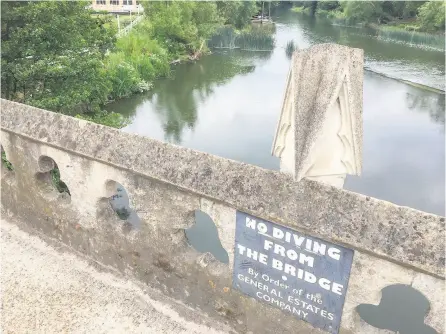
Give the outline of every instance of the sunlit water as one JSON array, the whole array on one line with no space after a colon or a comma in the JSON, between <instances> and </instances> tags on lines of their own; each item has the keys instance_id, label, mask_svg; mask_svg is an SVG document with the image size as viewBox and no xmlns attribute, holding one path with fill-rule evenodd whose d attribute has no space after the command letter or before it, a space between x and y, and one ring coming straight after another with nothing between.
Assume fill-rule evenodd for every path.
<instances>
[{"instance_id":1,"label":"sunlit water","mask_svg":"<svg viewBox=\"0 0 446 334\"><path fill-rule=\"evenodd\" d=\"M364 49L367 68L387 75L437 88L444 89L444 55L440 52L424 50L403 45L384 42L368 35L367 31L354 28L335 27L311 21L293 13L285 13L277 18L276 47L273 52L245 52L239 51L215 52L193 64L178 65L172 78L157 81L150 93L135 96L107 106L109 110L117 111L130 116L133 122L123 130L174 143L209 153L275 170L279 169L279 160L271 156L271 147L284 93L286 76L291 62L286 56L284 46L292 38L301 49L320 42L334 42ZM445 154L444 133L444 95L412 86L377 74L370 71L364 71L364 129L363 172L361 177L348 177L344 188L425 211L444 215Z\"/></svg>"}]
</instances>

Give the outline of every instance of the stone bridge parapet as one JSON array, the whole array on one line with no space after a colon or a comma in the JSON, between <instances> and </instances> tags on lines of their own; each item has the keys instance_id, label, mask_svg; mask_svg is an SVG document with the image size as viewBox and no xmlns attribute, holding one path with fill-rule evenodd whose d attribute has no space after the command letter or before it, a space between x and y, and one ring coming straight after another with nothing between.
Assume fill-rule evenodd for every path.
<instances>
[{"instance_id":1,"label":"stone bridge parapet","mask_svg":"<svg viewBox=\"0 0 446 334\"><path fill-rule=\"evenodd\" d=\"M117 269L126 275L131 275L163 293L226 323L237 333L318 333L322 331L277 309L248 297L233 288L232 279L235 246L236 212L240 211L354 250L354 256L342 317L340 333L391 333L373 327L359 317L356 307L360 304L379 304L383 287L398 283L411 286L419 291L429 300L430 309L425 322L439 333L444 333L444 272L445 262L444 239L444 218L306 179L296 181L292 176L177 146L6 100L1 100L1 145L14 170L2 166L2 209L4 214L16 216L22 223L21 228L61 242L103 264ZM206 214L214 221L218 233L216 239L226 251L228 261L221 262L209 252L199 253L188 241L186 230L194 226L197 209ZM112 209L109 198L115 194L116 184L122 185L128 194L130 206L140 219L139 227L126 223ZM51 183L56 165L69 192L59 192Z\"/></svg>"}]
</instances>

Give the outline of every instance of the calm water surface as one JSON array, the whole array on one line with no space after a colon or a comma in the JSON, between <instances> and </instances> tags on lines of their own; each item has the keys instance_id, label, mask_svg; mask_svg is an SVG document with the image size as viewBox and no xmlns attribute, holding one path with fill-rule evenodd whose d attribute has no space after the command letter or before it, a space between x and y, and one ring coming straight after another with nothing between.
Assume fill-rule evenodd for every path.
<instances>
[{"instance_id":1,"label":"calm water surface","mask_svg":"<svg viewBox=\"0 0 446 334\"><path fill-rule=\"evenodd\" d=\"M120 112L131 117L132 123L123 130L174 143L209 153L275 170L279 169L279 160L271 155L271 146L284 92L286 76L291 62L286 56L284 47L289 40L293 39L301 49L320 42L334 42L364 49L366 60L366 68L389 76L411 81L444 90L444 55L440 52L424 50L377 40L365 30L330 26L317 21L311 21L294 13L285 13L277 17L276 48L271 52L220 51L205 57L193 64L178 65L172 78L157 81L150 93L135 96L107 106L109 110ZM444 95L415 87L370 71L364 71L364 140L363 173L361 177L347 177L345 188L399 204L438 214L444 215L445 190Z\"/></svg>"}]
</instances>

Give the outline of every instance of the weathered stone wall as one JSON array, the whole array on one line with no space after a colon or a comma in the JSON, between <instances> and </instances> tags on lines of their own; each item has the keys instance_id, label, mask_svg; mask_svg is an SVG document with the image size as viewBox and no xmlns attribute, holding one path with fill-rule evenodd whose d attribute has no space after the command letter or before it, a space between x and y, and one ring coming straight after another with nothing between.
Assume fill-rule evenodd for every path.
<instances>
[{"instance_id":1,"label":"weathered stone wall","mask_svg":"<svg viewBox=\"0 0 446 334\"><path fill-rule=\"evenodd\" d=\"M234 252L235 212L239 210L355 250L354 258L343 316L341 333L391 333L370 326L360 319L355 309L356 305L365 303L378 304L381 298L381 289L391 284L400 283L411 285L427 297L432 307L425 321L440 333L444 333L444 218L307 180L296 182L290 176L165 143L2 99L1 144L14 168L12 172L2 165L2 211L18 218L22 223L21 228L58 240L104 264L133 276L168 295L223 321L240 333L317 333L321 331L278 310L256 301L232 289L232 264ZM221 243L229 255L229 264L220 263L209 253L201 254L188 244L184 229L194 225L194 210L200 210L208 214L216 225ZM137 211L142 223L138 229L124 224L110 207L109 201L115 181L123 185L129 194L132 208ZM69 188L71 196L58 193L47 179L54 161L60 170L61 178Z\"/></svg>"},{"instance_id":2,"label":"weathered stone wall","mask_svg":"<svg viewBox=\"0 0 446 334\"><path fill-rule=\"evenodd\" d=\"M272 154L280 159L281 171L293 175L296 182L305 178L342 188L347 174L360 176L362 168L362 146L363 72L364 54L363 50L331 43L312 45L309 49L296 50L293 54L280 116L273 144Z\"/></svg>"}]
</instances>

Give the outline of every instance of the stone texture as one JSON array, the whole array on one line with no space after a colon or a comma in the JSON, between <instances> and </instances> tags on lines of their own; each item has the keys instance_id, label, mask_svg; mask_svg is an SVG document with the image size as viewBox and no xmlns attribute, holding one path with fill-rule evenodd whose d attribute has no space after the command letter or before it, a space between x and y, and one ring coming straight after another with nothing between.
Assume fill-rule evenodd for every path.
<instances>
[{"instance_id":1,"label":"stone texture","mask_svg":"<svg viewBox=\"0 0 446 334\"><path fill-rule=\"evenodd\" d=\"M418 290L426 296L429 300L431 309L430 310L426 317L425 323L429 325L435 329L440 334L445 332L445 312L446 308L445 303L445 284L444 280L440 280L428 275L420 273L416 273L414 279L412 283L412 287Z\"/></svg>"},{"instance_id":2,"label":"stone texture","mask_svg":"<svg viewBox=\"0 0 446 334\"><path fill-rule=\"evenodd\" d=\"M141 285L141 283L130 280L119 275L93 266L85 260L73 254L62 252L63 246L59 246L57 250L36 237L31 236L19 230L17 226L2 219L1 226L1 246L2 268L1 273L2 297L2 312L1 323L2 333L10 333L19 334L24 333L141 333L192 334L207 333L220 334L233 333L229 327L208 318L202 314Z\"/></svg>"},{"instance_id":3,"label":"stone texture","mask_svg":"<svg viewBox=\"0 0 446 334\"><path fill-rule=\"evenodd\" d=\"M305 177L339 187L342 187L346 174L360 175L362 163L362 101L363 79L363 50L335 44L319 44L304 50L298 50L293 55L291 67L287 82L286 92L273 147L273 154L281 159L281 170L292 174L297 182Z\"/></svg>"},{"instance_id":4,"label":"stone texture","mask_svg":"<svg viewBox=\"0 0 446 334\"><path fill-rule=\"evenodd\" d=\"M354 139L351 144L355 159L354 163L358 166L355 174L359 175L362 163L362 116L363 58L363 50L334 44L320 44L304 51L299 51L294 54L292 66L297 75L293 79L294 90L298 97L295 101L295 109L300 110L296 115L296 165L297 179L307 168L308 160L312 146L321 134L321 129L328 110L334 99L337 95L345 77L348 92L347 97L348 111L352 119L351 129Z\"/></svg>"},{"instance_id":5,"label":"stone texture","mask_svg":"<svg viewBox=\"0 0 446 334\"><path fill-rule=\"evenodd\" d=\"M399 283L410 285L415 275L415 271L381 259L355 251L346 299L343 311L341 326L345 329L352 331L353 333L376 334L387 334L392 332L372 327L361 319L355 309L360 304L379 304L381 297L381 290L386 286ZM435 280L444 282L441 278Z\"/></svg>"},{"instance_id":6,"label":"stone texture","mask_svg":"<svg viewBox=\"0 0 446 334\"><path fill-rule=\"evenodd\" d=\"M114 269L166 295L206 314L211 318L226 324L235 331L243 333L246 328L261 328L268 332L284 332L291 328L299 328L310 333L312 327L278 310L271 309L259 320L258 311L270 308L252 302L252 308L245 308L241 294L233 289L230 264L223 264L207 253L201 254L188 244L184 229L194 225L194 211L200 209L209 214L217 226L223 246L230 253L232 229L231 219L236 210L225 204L135 172L129 169L116 168L108 164L18 136L2 132L5 145L12 144L9 159L18 166L12 174L2 167L2 174L9 177L2 177L2 205L8 215L15 217L20 227L31 234L38 234L49 242L58 241L104 265ZM127 191L133 208L137 210L142 221L138 228L131 227L117 217L106 197L110 195L110 186L115 182L121 183ZM49 182L36 178L36 173L45 173L51 164L39 164L41 156L49 156L58 164L62 180L66 181L72 196L60 195Z\"/></svg>"},{"instance_id":7,"label":"stone texture","mask_svg":"<svg viewBox=\"0 0 446 334\"><path fill-rule=\"evenodd\" d=\"M216 203L202 197L200 207L202 211L208 214L213 220L216 225L219 232L219 238L222 244L223 248L227 251L229 258L229 268L225 266L218 266L223 270L227 271L229 269L231 274L232 276L234 256L235 238L235 220L236 210L232 208Z\"/></svg>"},{"instance_id":8,"label":"stone texture","mask_svg":"<svg viewBox=\"0 0 446 334\"><path fill-rule=\"evenodd\" d=\"M201 254L188 245L184 230L194 224L193 213L199 209L208 214L215 222L222 245L233 259L235 216L236 209L285 225L308 234L355 249L355 255L344 313L341 333L382 333L361 321L353 309L360 303L378 303L380 288L396 282L410 284L417 273L427 272L413 283L430 299L433 313L428 320L437 328L445 328L440 315L444 308L434 293L443 281L435 276L444 276L444 239L437 236L444 234L444 218L306 180L297 183L290 176L145 138L65 116L2 100L1 143L14 167L12 173L2 166L2 208L18 219L17 224L27 232L36 233L49 242L58 241L72 249L147 286L206 314L212 319L225 323L233 332L272 333L323 333L305 323L247 297L232 289L232 264L222 264L208 254ZM129 196L132 208L136 210L142 221L140 228L130 228L112 211L107 199L116 182L124 186ZM71 197L60 194L45 179L54 161L59 167L62 179L70 189Z\"/></svg>"},{"instance_id":9,"label":"stone texture","mask_svg":"<svg viewBox=\"0 0 446 334\"><path fill-rule=\"evenodd\" d=\"M43 210L48 197L41 199L20 194L34 184L34 175L38 168L38 160L41 154L53 155L54 159L61 169L62 179L66 179L70 188L74 192L70 204L65 209L73 212L73 220L81 214L81 223L89 227L99 223L92 220L96 202L85 203L86 187L92 191L92 197L101 198L105 184L110 176L125 175L120 183L127 187L131 196L136 196L145 186L150 187L142 191L152 200L159 200L154 207L163 219L157 218L160 225L184 224L185 218L202 197L290 227L327 240L360 250L444 277L444 239L437 236L444 235L444 218L321 184L317 182L305 180L296 183L290 176L135 135L84 121L1 99L2 115L2 143L10 160L18 169L14 172L20 185L11 185L8 194L2 193L2 202L8 203L16 212L26 212L16 205L24 200L35 204L27 206L30 214L34 210ZM188 199L185 203L177 201L170 202L179 214L173 216L166 213L165 204L171 193L163 193L163 188L180 194L180 198ZM75 168L70 167L70 161L78 161ZM63 205L52 199L55 206ZM147 201L136 205L143 207ZM91 170L89 166L99 164Z\"/></svg>"}]
</instances>

